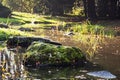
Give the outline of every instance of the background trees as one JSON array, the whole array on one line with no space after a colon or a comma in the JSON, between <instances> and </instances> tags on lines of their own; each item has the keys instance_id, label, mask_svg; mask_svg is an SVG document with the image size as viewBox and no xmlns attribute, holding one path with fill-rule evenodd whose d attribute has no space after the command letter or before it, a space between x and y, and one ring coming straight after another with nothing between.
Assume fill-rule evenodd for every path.
<instances>
[{"instance_id":1,"label":"background trees","mask_svg":"<svg viewBox=\"0 0 120 80\"><path fill-rule=\"evenodd\" d=\"M35 6L38 2L38 0L2 0L2 4L10 8L11 10L18 11L26 12L33 13L33 10Z\"/></svg>"},{"instance_id":2,"label":"background trees","mask_svg":"<svg viewBox=\"0 0 120 80\"><path fill-rule=\"evenodd\" d=\"M118 18L120 15L119 16L120 10L120 0L83 0L84 4L85 14L86 12L86 17L89 18L94 19L92 18L97 19L95 18L104 19L111 19Z\"/></svg>"},{"instance_id":3,"label":"background trees","mask_svg":"<svg viewBox=\"0 0 120 80\"><path fill-rule=\"evenodd\" d=\"M6 6L15 11L20 11L32 13L37 13L48 14L59 15L63 15L66 9L70 9L68 10L72 9L74 2L74 0L1 0L2 4Z\"/></svg>"},{"instance_id":4,"label":"background trees","mask_svg":"<svg viewBox=\"0 0 120 80\"><path fill-rule=\"evenodd\" d=\"M120 17L120 0L0 0L0 2L4 5L8 7L12 10L15 11L19 11L33 13L44 14L61 15L62 15L67 12L72 12L72 8L74 12L75 11L78 10L78 12L79 12L82 10L80 10L84 5L84 10L85 14L88 19L94 19L101 18L99 19L113 18L111 19ZM80 14L78 13L76 13L78 14Z\"/></svg>"}]
</instances>

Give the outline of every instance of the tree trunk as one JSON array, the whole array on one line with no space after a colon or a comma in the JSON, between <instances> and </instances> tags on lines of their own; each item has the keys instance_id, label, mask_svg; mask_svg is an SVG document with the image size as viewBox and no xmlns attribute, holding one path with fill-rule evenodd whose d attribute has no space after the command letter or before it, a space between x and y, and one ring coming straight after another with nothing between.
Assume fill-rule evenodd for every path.
<instances>
[{"instance_id":1,"label":"tree trunk","mask_svg":"<svg viewBox=\"0 0 120 80\"><path fill-rule=\"evenodd\" d=\"M110 0L98 0L97 5L98 5L97 8L97 16L101 18L106 18L108 15L108 1Z\"/></svg>"},{"instance_id":2,"label":"tree trunk","mask_svg":"<svg viewBox=\"0 0 120 80\"><path fill-rule=\"evenodd\" d=\"M95 4L95 0L83 0L85 12L86 17L90 20L92 20L96 19L96 15Z\"/></svg>"},{"instance_id":3,"label":"tree trunk","mask_svg":"<svg viewBox=\"0 0 120 80\"><path fill-rule=\"evenodd\" d=\"M109 18L113 18L112 19L117 17L117 0L109 0L109 5L108 3L109 9L108 8L109 11L108 12Z\"/></svg>"},{"instance_id":4,"label":"tree trunk","mask_svg":"<svg viewBox=\"0 0 120 80\"><path fill-rule=\"evenodd\" d=\"M86 3L87 0L81 0L83 1L84 9L85 16L87 17L87 4L86 6L87 1Z\"/></svg>"},{"instance_id":5,"label":"tree trunk","mask_svg":"<svg viewBox=\"0 0 120 80\"><path fill-rule=\"evenodd\" d=\"M118 2L117 7L117 15L120 20L120 0L117 0L117 4Z\"/></svg>"}]
</instances>

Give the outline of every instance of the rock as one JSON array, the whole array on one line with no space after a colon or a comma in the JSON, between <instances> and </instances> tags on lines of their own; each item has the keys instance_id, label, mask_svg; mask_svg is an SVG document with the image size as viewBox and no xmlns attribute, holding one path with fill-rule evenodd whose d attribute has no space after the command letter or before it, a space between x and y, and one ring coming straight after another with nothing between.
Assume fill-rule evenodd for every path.
<instances>
[{"instance_id":1,"label":"rock","mask_svg":"<svg viewBox=\"0 0 120 80\"><path fill-rule=\"evenodd\" d=\"M24 31L33 32L36 31L30 28L24 28L23 27L19 28L20 31Z\"/></svg>"},{"instance_id":2,"label":"rock","mask_svg":"<svg viewBox=\"0 0 120 80\"><path fill-rule=\"evenodd\" d=\"M63 35L70 36L72 36L76 34L72 32L69 32Z\"/></svg>"},{"instance_id":3,"label":"rock","mask_svg":"<svg viewBox=\"0 0 120 80\"><path fill-rule=\"evenodd\" d=\"M8 25L4 23L0 23L0 28L9 28L9 26Z\"/></svg>"},{"instance_id":4,"label":"rock","mask_svg":"<svg viewBox=\"0 0 120 80\"><path fill-rule=\"evenodd\" d=\"M32 42L37 41L48 43L56 45L62 45L60 43L52 41L48 39L37 37L27 37L17 36L13 36L15 37L10 37L7 41L7 46L13 48L11 47L15 47L20 46L26 48L30 45L31 45Z\"/></svg>"},{"instance_id":5,"label":"rock","mask_svg":"<svg viewBox=\"0 0 120 80\"><path fill-rule=\"evenodd\" d=\"M10 9L6 7L1 4L0 5L0 17L6 18L11 16L11 10Z\"/></svg>"},{"instance_id":6,"label":"rock","mask_svg":"<svg viewBox=\"0 0 120 80\"><path fill-rule=\"evenodd\" d=\"M79 76L75 76L76 79L80 79L84 80L88 79L83 75Z\"/></svg>"},{"instance_id":7,"label":"rock","mask_svg":"<svg viewBox=\"0 0 120 80\"><path fill-rule=\"evenodd\" d=\"M79 48L67 46L57 45L50 44L41 42L33 42L28 48L26 54L25 52L24 57L26 62L25 63L26 65L37 66L38 68L38 63L37 65L35 64L39 62L39 67L43 66L41 67L43 67L47 65L48 66L71 66L75 65L79 66L77 65L83 66L86 59L83 53Z\"/></svg>"},{"instance_id":8,"label":"rock","mask_svg":"<svg viewBox=\"0 0 120 80\"><path fill-rule=\"evenodd\" d=\"M106 79L115 79L116 77L116 76L107 71L94 71L96 72L92 72L86 73L91 76L98 77Z\"/></svg>"}]
</instances>

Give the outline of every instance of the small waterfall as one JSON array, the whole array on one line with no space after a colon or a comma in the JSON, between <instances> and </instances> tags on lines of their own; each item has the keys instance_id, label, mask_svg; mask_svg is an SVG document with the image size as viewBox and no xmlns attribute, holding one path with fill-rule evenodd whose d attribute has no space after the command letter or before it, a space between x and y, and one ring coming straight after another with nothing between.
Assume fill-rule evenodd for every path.
<instances>
[{"instance_id":1,"label":"small waterfall","mask_svg":"<svg viewBox=\"0 0 120 80\"><path fill-rule=\"evenodd\" d=\"M4 50L0 52L0 80L7 80L11 79L15 80L19 78L24 78L21 80L25 80L24 79L26 75L23 73L25 73L23 63L22 56L21 55L23 54L19 53L16 53L9 49L5 48Z\"/></svg>"}]
</instances>

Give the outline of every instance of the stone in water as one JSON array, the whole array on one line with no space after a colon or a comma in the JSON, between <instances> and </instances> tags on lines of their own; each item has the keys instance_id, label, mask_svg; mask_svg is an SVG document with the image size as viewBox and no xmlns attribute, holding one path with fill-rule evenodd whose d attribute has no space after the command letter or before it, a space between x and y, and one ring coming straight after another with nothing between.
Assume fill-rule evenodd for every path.
<instances>
[{"instance_id":1,"label":"stone in water","mask_svg":"<svg viewBox=\"0 0 120 80\"><path fill-rule=\"evenodd\" d=\"M94 71L96 72L91 72L87 73L87 75L94 76L94 77L98 77L108 79L112 79L116 78L116 76L107 71Z\"/></svg>"}]
</instances>

